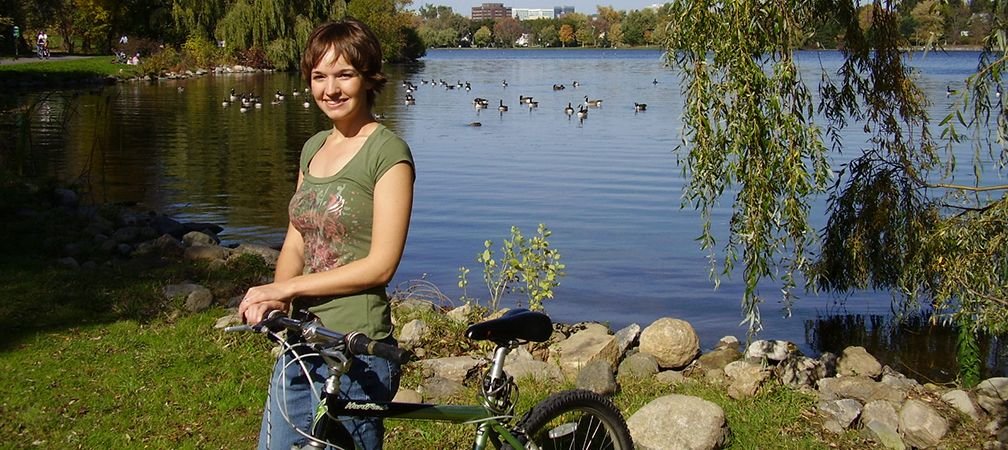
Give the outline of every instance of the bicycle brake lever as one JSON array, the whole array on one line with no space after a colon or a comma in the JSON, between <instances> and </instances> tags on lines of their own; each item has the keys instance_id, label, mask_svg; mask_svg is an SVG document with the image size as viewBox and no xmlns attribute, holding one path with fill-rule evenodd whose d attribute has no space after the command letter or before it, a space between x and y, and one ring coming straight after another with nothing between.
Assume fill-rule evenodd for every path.
<instances>
[{"instance_id":1,"label":"bicycle brake lever","mask_svg":"<svg viewBox=\"0 0 1008 450\"><path fill-rule=\"evenodd\" d=\"M250 325L242 324L244 325L238 325L228 326L224 328L224 332L251 332L256 330Z\"/></svg>"}]
</instances>

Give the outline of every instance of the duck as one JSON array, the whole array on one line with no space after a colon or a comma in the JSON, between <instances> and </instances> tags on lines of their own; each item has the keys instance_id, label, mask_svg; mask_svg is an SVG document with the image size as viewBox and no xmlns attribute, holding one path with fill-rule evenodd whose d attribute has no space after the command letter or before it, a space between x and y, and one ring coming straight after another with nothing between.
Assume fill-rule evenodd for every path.
<instances>
[{"instance_id":1,"label":"duck","mask_svg":"<svg viewBox=\"0 0 1008 450\"><path fill-rule=\"evenodd\" d=\"M575 79L572 83L572 86L575 88L580 87L581 84L577 81Z\"/></svg>"},{"instance_id":2,"label":"duck","mask_svg":"<svg viewBox=\"0 0 1008 450\"><path fill-rule=\"evenodd\" d=\"M538 101L532 101L531 99L526 102L530 110L534 109L538 107L539 103Z\"/></svg>"},{"instance_id":3,"label":"duck","mask_svg":"<svg viewBox=\"0 0 1008 450\"><path fill-rule=\"evenodd\" d=\"M503 82L501 83L502 87L506 88L508 86L508 82L505 80L507 79L501 81Z\"/></svg>"},{"instance_id":4,"label":"duck","mask_svg":"<svg viewBox=\"0 0 1008 450\"><path fill-rule=\"evenodd\" d=\"M466 81L464 87L465 91L471 91L471 85L469 81Z\"/></svg>"},{"instance_id":5,"label":"duck","mask_svg":"<svg viewBox=\"0 0 1008 450\"><path fill-rule=\"evenodd\" d=\"M309 108L311 106L310 102L306 100L306 101L303 102L302 106L305 108Z\"/></svg>"},{"instance_id":6,"label":"duck","mask_svg":"<svg viewBox=\"0 0 1008 450\"><path fill-rule=\"evenodd\" d=\"M519 103L528 103L532 101L534 97L528 96L519 95Z\"/></svg>"},{"instance_id":7,"label":"duck","mask_svg":"<svg viewBox=\"0 0 1008 450\"><path fill-rule=\"evenodd\" d=\"M483 109L488 107L488 100L484 98L482 98L476 97L478 98L474 98L473 103L474 107L478 109Z\"/></svg>"},{"instance_id":8,"label":"duck","mask_svg":"<svg viewBox=\"0 0 1008 450\"><path fill-rule=\"evenodd\" d=\"M654 77L654 81L653 79L652 84L657 85L659 83L656 77L655 79Z\"/></svg>"},{"instance_id":9,"label":"duck","mask_svg":"<svg viewBox=\"0 0 1008 450\"><path fill-rule=\"evenodd\" d=\"M224 97L223 101L222 102L222 106L225 107L229 106L231 101L229 97Z\"/></svg>"},{"instance_id":10,"label":"duck","mask_svg":"<svg viewBox=\"0 0 1008 450\"><path fill-rule=\"evenodd\" d=\"M408 105L415 105L415 97L411 94L408 93L405 98L405 104Z\"/></svg>"},{"instance_id":11,"label":"duck","mask_svg":"<svg viewBox=\"0 0 1008 450\"><path fill-rule=\"evenodd\" d=\"M505 112L508 111L508 106L503 104L503 100L501 99L499 102L498 110L501 112Z\"/></svg>"},{"instance_id":12,"label":"duck","mask_svg":"<svg viewBox=\"0 0 1008 450\"><path fill-rule=\"evenodd\" d=\"M570 101L567 106L564 109L565 114L569 117L574 114L574 109Z\"/></svg>"},{"instance_id":13,"label":"duck","mask_svg":"<svg viewBox=\"0 0 1008 450\"><path fill-rule=\"evenodd\" d=\"M554 84L552 88L554 91L563 90L565 89L565 86L562 84Z\"/></svg>"},{"instance_id":14,"label":"duck","mask_svg":"<svg viewBox=\"0 0 1008 450\"><path fill-rule=\"evenodd\" d=\"M180 94L184 92L185 88L184 86L178 86L177 88L177 92L180 93Z\"/></svg>"},{"instance_id":15,"label":"duck","mask_svg":"<svg viewBox=\"0 0 1008 450\"><path fill-rule=\"evenodd\" d=\"M234 88L233 87L230 91L229 98L230 101L235 101L237 98L237 96Z\"/></svg>"},{"instance_id":16,"label":"duck","mask_svg":"<svg viewBox=\"0 0 1008 450\"><path fill-rule=\"evenodd\" d=\"M952 89L948 84L946 87L946 96L948 97L952 95L957 93L957 91Z\"/></svg>"},{"instance_id":17,"label":"duck","mask_svg":"<svg viewBox=\"0 0 1008 450\"><path fill-rule=\"evenodd\" d=\"M239 110L241 113L245 113L249 111L249 109L245 104L241 104L243 105L239 108Z\"/></svg>"},{"instance_id":18,"label":"duck","mask_svg":"<svg viewBox=\"0 0 1008 450\"><path fill-rule=\"evenodd\" d=\"M277 90L274 95L275 100L279 102L279 101L283 101L285 99L285 95L279 90Z\"/></svg>"},{"instance_id":19,"label":"duck","mask_svg":"<svg viewBox=\"0 0 1008 450\"><path fill-rule=\"evenodd\" d=\"M641 112L646 110L647 106L646 104L642 103L638 103L634 102L634 108L635 112Z\"/></svg>"},{"instance_id":20,"label":"duck","mask_svg":"<svg viewBox=\"0 0 1008 450\"><path fill-rule=\"evenodd\" d=\"M577 117L582 120L586 118L587 118L588 112L587 108L582 105L583 106L579 106L579 109L577 113Z\"/></svg>"},{"instance_id":21,"label":"duck","mask_svg":"<svg viewBox=\"0 0 1008 450\"><path fill-rule=\"evenodd\" d=\"M584 102L585 106L592 107L601 107L603 99L591 99L587 96L584 97Z\"/></svg>"}]
</instances>

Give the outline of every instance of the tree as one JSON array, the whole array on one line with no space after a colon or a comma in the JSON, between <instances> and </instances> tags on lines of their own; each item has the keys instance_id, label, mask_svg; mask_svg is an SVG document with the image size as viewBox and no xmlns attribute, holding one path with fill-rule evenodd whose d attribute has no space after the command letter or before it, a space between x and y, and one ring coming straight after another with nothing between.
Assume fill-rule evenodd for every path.
<instances>
[{"instance_id":1,"label":"tree","mask_svg":"<svg viewBox=\"0 0 1008 450\"><path fill-rule=\"evenodd\" d=\"M563 24L560 28L558 34L558 38L562 44L563 47L565 47L574 40L574 30L572 26L568 24Z\"/></svg>"},{"instance_id":2,"label":"tree","mask_svg":"<svg viewBox=\"0 0 1008 450\"><path fill-rule=\"evenodd\" d=\"M974 159L975 179L963 184L949 178L954 158L940 158L939 147L931 135L927 101L904 61L905 38L900 34L902 18L891 2L878 0L869 5L871 18L868 28L859 23L857 5L853 0L764 2L759 0L710 1L676 0L669 5L673 31L665 42L669 62L682 71L684 91L684 134L677 150L687 181L683 202L697 208L705 221L699 242L712 255L711 277L730 273L739 262L744 282L743 314L752 334L759 330L762 289L769 280L788 307L801 274L809 287L840 292L868 288L892 292L896 311L911 312L925 306L935 319L960 326L960 349L975 348L975 332L1001 333L1008 329L1008 185L982 185L980 175L988 165L1005 165L1008 121L1001 107L991 108L992 92L1007 68L1003 39L988 39L976 73L966 81L958 110L941 121L949 144L962 141L967 130L978 155L991 155L990 161ZM793 52L822 21L835 21L841 27L843 63L839 71L821 80L817 101L798 74ZM852 161L833 168L827 158L828 147L840 151L839 130L852 125L866 134L861 152ZM711 213L725 195L733 198L727 241L718 250L712 232ZM809 197L823 191L829 195L827 222L820 236L809 226ZM1001 24L1007 14L1000 1L994 15Z\"/></svg>"},{"instance_id":3,"label":"tree","mask_svg":"<svg viewBox=\"0 0 1008 450\"><path fill-rule=\"evenodd\" d=\"M936 44L940 43L945 37L945 22L939 10L936 0L924 0L912 8L911 15L916 24L916 28L912 36L912 42L918 45L925 45L929 43Z\"/></svg>"},{"instance_id":4,"label":"tree","mask_svg":"<svg viewBox=\"0 0 1008 450\"><path fill-rule=\"evenodd\" d=\"M483 26L477 30L474 34L473 38L475 43L477 47L488 47L492 40L492 33L487 26Z\"/></svg>"},{"instance_id":5,"label":"tree","mask_svg":"<svg viewBox=\"0 0 1008 450\"><path fill-rule=\"evenodd\" d=\"M657 16L653 10L649 9L629 11L621 22L624 42L628 45L637 46L648 44L649 37L655 28L657 23Z\"/></svg>"},{"instance_id":6,"label":"tree","mask_svg":"<svg viewBox=\"0 0 1008 450\"><path fill-rule=\"evenodd\" d=\"M624 46L624 40L621 23L617 23L610 26L609 32L607 36L608 40L613 48L618 48Z\"/></svg>"},{"instance_id":7,"label":"tree","mask_svg":"<svg viewBox=\"0 0 1008 450\"><path fill-rule=\"evenodd\" d=\"M494 23L493 33L499 46L504 47L514 47L516 40L525 32L524 29L519 21L511 17L499 19Z\"/></svg>"},{"instance_id":8,"label":"tree","mask_svg":"<svg viewBox=\"0 0 1008 450\"><path fill-rule=\"evenodd\" d=\"M555 46L556 43L559 42L559 37L556 28L551 25L547 25L539 30L535 35L536 37L536 41L540 46L549 47Z\"/></svg>"}]
</instances>

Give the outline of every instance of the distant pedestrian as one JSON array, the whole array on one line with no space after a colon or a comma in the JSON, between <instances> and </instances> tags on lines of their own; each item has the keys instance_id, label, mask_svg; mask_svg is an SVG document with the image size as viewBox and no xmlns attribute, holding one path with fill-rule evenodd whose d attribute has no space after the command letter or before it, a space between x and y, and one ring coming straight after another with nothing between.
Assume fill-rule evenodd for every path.
<instances>
[{"instance_id":1,"label":"distant pedestrian","mask_svg":"<svg viewBox=\"0 0 1008 450\"><path fill-rule=\"evenodd\" d=\"M128 38L125 34L121 36L119 40L119 44L122 46L126 46L124 45L128 44Z\"/></svg>"}]
</instances>

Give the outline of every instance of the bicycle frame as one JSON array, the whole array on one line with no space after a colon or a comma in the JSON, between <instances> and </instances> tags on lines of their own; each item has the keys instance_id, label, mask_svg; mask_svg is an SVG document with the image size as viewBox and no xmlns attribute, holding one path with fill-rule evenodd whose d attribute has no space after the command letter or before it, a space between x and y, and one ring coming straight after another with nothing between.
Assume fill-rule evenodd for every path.
<instances>
[{"instance_id":1,"label":"bicycle frame","mask_svg":"<svg viewBox=\"0 0 1008 450\"><path fill-rule=\"evenodd\" d=\"M461 405L351 400L338 398L340 376L346 371L350 362L333 358L333 355L322 354L328 365L330 374L327 380L313 419L311 434L316 439L324 437L327 421L336 421L338 416L369 417L446 422L457 424L478 424L472 450L484 450L492 440L498 446L500 437L516 450L525 447L506 425L514 416L495 414L488 406L472 405ZM492 365L487 374L491 380L506 380L507 376L503 370L503 362L511 348L507 346L499 346L495 352ZM484 395L485 400L498 401L492 396Z\"/></svg>"}]
</instances>

